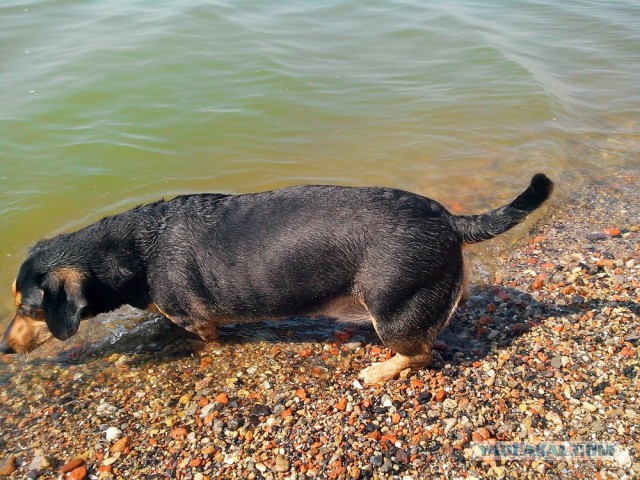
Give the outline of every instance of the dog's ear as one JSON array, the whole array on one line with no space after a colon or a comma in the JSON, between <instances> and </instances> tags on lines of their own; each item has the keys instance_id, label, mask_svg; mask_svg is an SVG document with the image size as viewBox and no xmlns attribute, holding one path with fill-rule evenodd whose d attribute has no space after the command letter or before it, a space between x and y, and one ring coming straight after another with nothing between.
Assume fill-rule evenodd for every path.
<instances>
[{"instance_id":1,"label":"dog's ear","mask_svg":"<svg viewBox=\"0 0 640 480\"><path fill-rule=\"evenodd\" d=\"M81 273L75 269L63 268L49 273L44 277L41 286L44 293L42 306L43 306L45 320L50 331L56 338L63 340L68 338L76 333L82 316L82 311L87 304L82 291L83 278Z\"/></svg>"}]
</instances>

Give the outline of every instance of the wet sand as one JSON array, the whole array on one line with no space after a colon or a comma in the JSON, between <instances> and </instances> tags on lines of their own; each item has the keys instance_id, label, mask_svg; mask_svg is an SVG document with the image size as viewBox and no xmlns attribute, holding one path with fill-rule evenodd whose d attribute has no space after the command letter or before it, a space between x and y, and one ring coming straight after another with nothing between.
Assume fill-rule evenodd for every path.
<instances>
[{"instance_id":1,"label":"wet sand","mask_svg":"<svg viewBox=\"0 0 640 480\"><path fill-rule=\"evenodd\" d=\"M0 472L12 478L79 478L284 479L327 478L331 479L514 478L638 478L640 474L640 413L638 408L640 284L640 233L638 171L593 181L571 197L558 201L518 244L497 261L496 275L488 285L474 285L470 300L458 312L435 346L435 361L431 368L403 374L402 378L376 387L364 387L356 381L358 371L391 355L370 328L337 325L330 321L264 323L225 328L221 342L206 344L180 334L159 319L145 346L130 345L125 337L102 350L68 352L77 358L63 362L0 356ZM487 441L584 441L617 443L615 458L603 460L565 459L502 461L472 459L471 442Z\"/></svg>"}]
</instances>

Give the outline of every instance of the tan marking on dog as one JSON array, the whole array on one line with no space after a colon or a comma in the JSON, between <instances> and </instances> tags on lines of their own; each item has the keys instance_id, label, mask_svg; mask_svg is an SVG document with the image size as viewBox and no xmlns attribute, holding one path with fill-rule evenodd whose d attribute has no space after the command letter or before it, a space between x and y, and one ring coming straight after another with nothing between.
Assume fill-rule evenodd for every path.
<instances>
[{"instance_id":1,"label":"tan marking on dog","mask_svg":"<svg viewBox=\"0 0 640 480\"><path fill-rule=\"evenodd\" d=\"M2 338L3 343L10 347L17 353L27 353L33 350L50 339L52 335L49 331L45 322L24 315L16 314L7 328Z\"/></svg>"},{"instance_id":2,"label":"tan marking on dog","mask_svg":"<svg viewBox=\"0 0 640 480\"><path fill-rule=\"evenodd\" d=\"M462 264L463 272L463 276L461 284L461 294L459 298L458 302L454 310L459 306L466 304L466 303L470 297L469 272L467 262L465 262L463 257L463 266Z\"/></svg>"},{"instance_id":3,"label":"tan marking on dog","mask_svg":"<svg viewBox=\"0 0 640 480\"><path fill-rule=\"evenodd\" d=\"M80 288L81 284L84 279L84 275L78 270L74 268L68 267L63 267L50 272L54 275L59 279L65 284L65 289L76 287L76 288Z\"/></svg>"},{"instance_id":4,"label":"tan marking on dog","mask_svg":"<svg viewBox=\"0 0 640 480\"><path fill-rule=\"evenodd\" d=\"M172 321L174 323L199 336L207 342L217 340L219 336L217 330L217 325L224 325L224 320L220 319L213 320L209 319L203 321L190 319L188 322L182 322L175 318L169 315L165 312L152 301L145 309L150 312L160 314ZM230 321L227 323L234 323Z\"/></svg>"},{"instance_id":5,"label":"tan marking on dog","mask_svg":"<svg viewBox=\"0 0 640 480\"><path fill-rule=\"evenodd\" d=\"M372 317L363 301L353 296L349 295L336 298L330 301L317 311L311 314L312 317L323 316L333 318L346 323L363 324L368 324L372 323Z\"/></svg>"},{"instance_id":6,"label":"tan marking on dog","mask_svg":"<svg viewBox=\"0 0 640 480\"><path fill-rule=\"evenodd\" d=\"M19 307L22 303L22 297L21 293L17 292L17 278L13 281L11 289L15 300L15 306Z\"/></svg>"}]
</instances>

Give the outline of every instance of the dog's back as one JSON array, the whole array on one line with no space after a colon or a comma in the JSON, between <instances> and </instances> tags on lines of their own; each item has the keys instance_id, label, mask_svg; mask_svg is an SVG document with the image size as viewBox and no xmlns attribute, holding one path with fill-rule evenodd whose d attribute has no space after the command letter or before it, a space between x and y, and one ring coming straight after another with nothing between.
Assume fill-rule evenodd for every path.
<instances>
[{"instance_id":1,"label":"dog's back","mask_svg":"<svg viewBox=\"0 0 640 480\"><path fill-rule=\"evenodd\" d=\"M206 196L195 195L179 199L173 212L170 207L165 227L157 243L158 254L149 269L152 274L150 285L164 301L169 313L181 316L193 311L193 303L204 304L197 308L219 318L278 317L316 311L334 297L374 292L373 284L395 283L400 289L405 282L427 282L437 275L442 265L450 262L460 243L448 219L449 213L438 203L418 195L396 189L323 186L305 186L247 195L229 196L212 201ZM167 281L171 286L184 285L170 294L165 287Z\"/></svg>"}]
</instances>

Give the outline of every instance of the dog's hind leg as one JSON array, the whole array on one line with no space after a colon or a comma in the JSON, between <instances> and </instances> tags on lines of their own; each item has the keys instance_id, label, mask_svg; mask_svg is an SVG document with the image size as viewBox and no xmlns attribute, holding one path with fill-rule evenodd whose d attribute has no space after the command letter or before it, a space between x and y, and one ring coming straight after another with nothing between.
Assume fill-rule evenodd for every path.
<instances>
[{"instance_id":1,"label":"dog's hind leg","mask_svg":"<svg viewBox=\"0 0 640 480\"><path fill-rule=\"evenodd\" d=\"M359 377L367 384L383 382L398 377L401 372L406 369L417 369L430 365L432 358L431 350L434 341L439 332L445 327L458 305L463 294L462 285L458 284L449 300L448 305L439 315L430 314L419 306L433 302L433 290L421 290L408 301L402 311L398 312L390 319L373 319L374 326L383 343L396 352L395 356L385 362L374 364L361 371Z\"/></svg>"}]
</instances>

